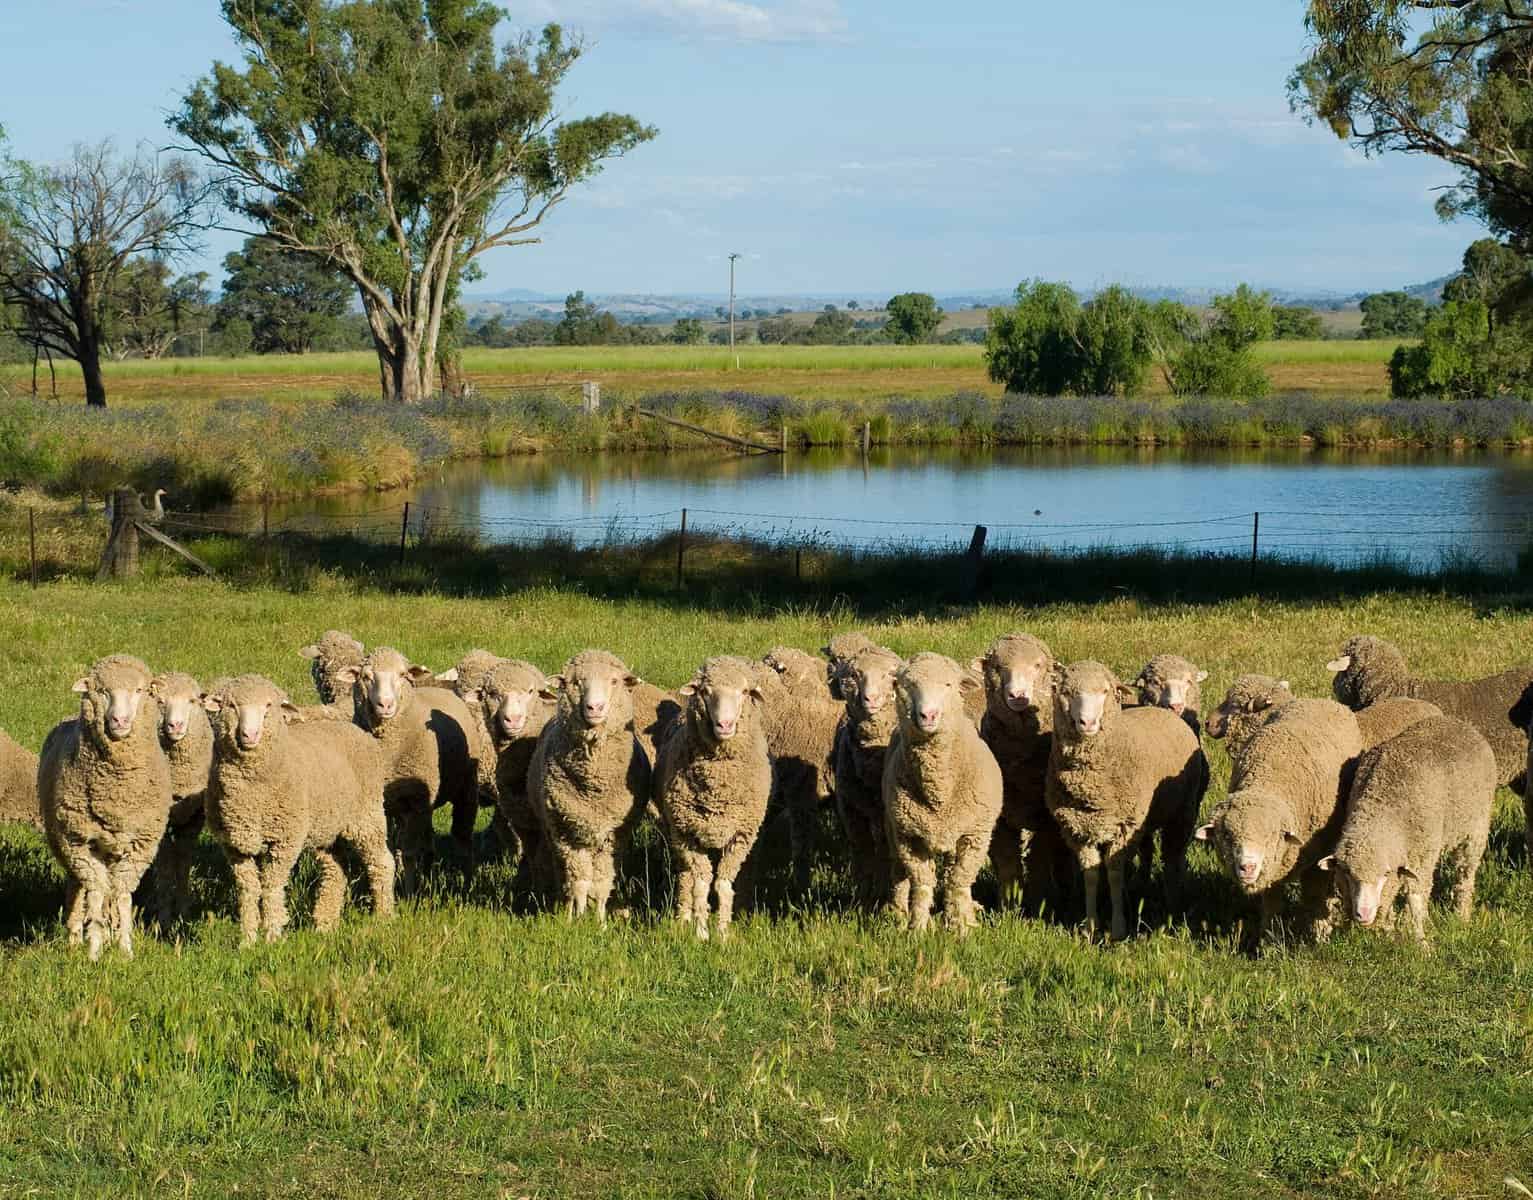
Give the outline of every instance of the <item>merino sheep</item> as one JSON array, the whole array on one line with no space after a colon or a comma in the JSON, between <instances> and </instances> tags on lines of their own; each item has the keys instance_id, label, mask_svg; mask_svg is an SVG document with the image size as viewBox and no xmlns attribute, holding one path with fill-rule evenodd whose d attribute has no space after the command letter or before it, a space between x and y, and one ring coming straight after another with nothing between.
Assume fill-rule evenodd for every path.
<instances>
[{"instance_id":1,"label":"merino sheep","mask_svg":"<svg viewBox=\"0 0 1533 1200\"><path fill-rule=\"evenodd\" d=\"M708 938L710 894L717 903L716 926L719 938L726 938L732 922L735 878L754 844L765 817L774 779L759 707L764 699L755 665L738 657L716 657L706 660L692 680L680 690L688 703L682 720L672 727L655 768L655 793L672 851L678 861L677 920L691 924L700 940Z\"/></svg>"},{"instance_id":2,"label":"merino sheep","mask_svg":"<svg viewBox=\"0 0 1533 1200\"><path fill-rule=\"evenodd\" d=\"M923 651L909 660L896 675L897 726L886 754L882 786L887 835L894 864L892 907L917 931L927 927L937 881L939 855L947 858L943 893L943 914L951 927L961 932L978 923L971 888L985 859L1003 801L1002 772L964 708L963 693L981 687L973 675L946 656Z\"/></svg>"},{"instance_id":3,"label":"merino sheep","mask_svg":"<svg viewBox=\"0 0 1533 1200\"><path fill-rule=\"evenodd\" d=\"M539 737L555 711L555 705L541 694L554 686L541 669L523 660L501 660L485 675L477 688L463 694L464 699L477 707L484 723L495 766L497 817L509 834L508 847L519 853L516 884L534 882L547 851L542 825L531 803L528 788L528 768Z\"/></svg>"},{"instance_id":4,"label":"merino sheep","mask_svg":"<svg viewBox=\"0 0 1533 1200\"><path fill-rule=\"evenodd\" d=\"M1142 705L1169 709L1187 721L1195 733L1201 734L1201 683L1207 680L1209 674L1184 657L1171 654L1160 654L1151 659L1132 683Z\"/></svg>"},{"instance_id":5,"label":"merino sheep","mask_svg":"<svg viewBox=\"0 0 1533 1200\"><path fill-rule=\"evenodd\" d=\"M1204 729L1212 739L1226 739L1228 752L1232 759L1237 756L1252 734L1283 706L1295 699L1288 681L1258 674L1245 674L1236 679L1220 704L1209 716Z\"/></svg>"},{"instance_id":6,"label":"merino sheep","mask_svg":"<svg viewBox=\"0 0 1533 1200\"><path fill-rule=\"evenodd\" d=\"M761 697L761 722L772 764L773 785L769 813L781 813L787 818L795 886L801 891L809 886L821 805L829 802L834 794L834 772L832 761L838 726L844 713L844 705L832 698L817 669L806 681L801 675L796 684L788 682L788 676L767 664L751 664Z\"/></svg>"},{"instance_id":7,"label":"merino sheep","mask_svg":"<svg viewBox=\"0 0 1533 1200\"><path fill-rule=\"evenodd\" d=\"M313 912L316 929L326 932L338 923L347 888L336 850L344 843L363 863L375 915L387 918L393 911L394 872L382 802L385 771L384 753L377 741L351 723L323 720L306 723L282 690L262 676L245 675L224 683L203 702L214 721L214 758L206 802L208 829L227 855L235 880L239 924L244 942L279 939L288 921L285 888L302 851L313 851L321 873Z\"/></svg>"},{"instance_id":8,"label":"merino sheep","mask_svg":"<svg viewBox=\"0 0 1533 1200\"><path fill-rule=\"evenodd\" d=\"M892 868L884 806L883 777L886 754L899 720L895 702L896 676L905 663L895 652L876 646L862 650L850 658L837 681L845 708L834 737L834 791L837 809L847 839L859 905L870 912L882 907L890 901Z\"/></svg>"},{"instance_id":9,"label":"merino sheep","mask_svg":"<svg viewBox=\"0 0 1533 1200\"><path fill-rule=\"evenodd\" d=\"M175 672L155 676L150 691L160 708L159 739L171 772L173 798L167 828L154 864L156 903L161 926L167 928L188 916L190 911L189 872L197 841L204 825L204 801L213 761L213 733L203 702L203 689L192 675Z\"/></svg>"},{"instance_id":10,"label":"merino sheep","mask_svg":"<svg viewBox=\"0 0 1533 1200\"><path fill-rule=\"evenodd\" d=\"M1377 702L1355 713L1363 750L1367 751L1395 737L1421 720L1443 716L1442 710L1430 702L1404 697L1392 697Z\"/></svg>"},{"instance_id":11,"label":"merino sheep","mask_svg":"<svg viewBox=\"0 0 1533 1200\"><path fill-rule=\"evenodd\" d=\"M1089 660L1075 663L1059 672L1054 689L1054 733L1046 788L1048 807L1078 861L1084 880L1087 927L1097 929L1100 873L1105 863L1111 897L1111 936L1117 940L1127 936L1125 869L1144 841L1158 834L1169 901L1176 902L1184 878L1186 853L1208 778L1208 766L1197 735L1183 719L1166 707L1121 707L1126 690L1107 667Z\"/></svg>"},{"instance_id":12,"label":"merino sheep","mask_svg":"<svg viewBox=\"0 0 1533 1200\"><path fill-rule=\"evenodd\" d=\"M1497 775L1495 755L1481 733L1464 720L1438 715L1418 720L1393 737L1363 754L1357 764L1344 822L1334 853L1317 865L1338 875L1353 919L1367 927L1381 914L1389 917L1397 891L1404 891L1412 932L1418 941L1427 941L1426 910L1438 864L1446 857L1453 861L1452 901L1456 915L1465 920L1471 916L1476 875L1488 841Z\"/></svg>"},{"instance_id":13,"label":"merino sheep","mask_svg":"<svg viewBox=\"0 0 1533 1200\"><path fill-rule=\"evenodd\" d=\"M776 646L763 656L762 662L774 672L789 694L806 699L834 699L826 677L826 665L823 659L800 649L786 646Z\"/></svg>"},{"instance_id":14,"label":"merino sheep","mask_svg":"<svg viewBox=\"0 0 1533 1200\"><path fill-rule=\"evenodd\" d=\"M437 807L448 804L452 810L452 837L461 855L472 864L471 838L478 808L478 759L482 752L474 718L462 700L451 691L426 685L435 675L391 647L375 647L359 665L339 668L335 678L353 689L355 723L376 738L383 750L386 783L383 792L386 812L398 824L397 847L401 861L402 887L409 892L415 887L420 866L433 852L431 813Z\"/></svg>"},{"instance_id":15,"label":"merino sheep","mask_svg":"<svg viewBox=\"0 0 1533 1200\"><path fill-rule=\"evenodd\" d=\"M310 669L316 691L322 705L332 708L341 719L350 720L352 716L352 689L345 675L347 668L359 668L367 654L363 644L344 631L328 630L314 643L302 647L299 651L300 656L310 661Z\"/></svg>"},{"instance_id":16,"label":"merino sheep","mask_svg":"<svg viewBox=\"0 0 1533 1200\"><path fill-rule=\"evenodd\" d=\"M473 721L476 745L484 751L476 756L478 792L480 806L497 810L496 755L490 752L492 741L484 710L479 701L480 690L488 674L498 665L508 660L482 649L469 651L455 666L434 676L435 682L447 685L465 704ZM510 829L497 828L497 834L509 844Z\"/></svg>"},{"instance_id":17,"label":"merino sheep","mask_svg":"<svg viewBox=\"0 0 1533 1200\"><path fill-rule=\"evenodd\" d=\"M836 699L845 699L840 692L839 683L853 657L862 651L878 648L876 643L864 633L856 631L835 634L820 651L825 658L825 675L827 686Z\"/></svg>"},{"instance_id":18,"label":"merino sheep","mask_svg":"<svg viewBox=\"0 0 1533 1200\"><path fill-rule=\"evenodd\" d=\"M80 716L58 724L45 739L38 767L38 793L50 848L71 878L66 905L66 926L71 945L88 940L90 958L97 959L108 932L114 930L122 952L132 956L132 895L161 845L171 807L171 771L158 742L159 711L150 693L151 672L138 658L114 654L100 660L72 688L80 697Z\"/></svg>"},{"instance_id":19,"label":"merino sheep","mask_svg":"<svg viewBox=\"0 0 1533 1200\"><path fill-rule=\"evenodd\" d=\"M1212 844L1243 893L1259 898L1262 912L1258 935L1267 932L1283 909L1283 890L1290 881L1298 881L1302 895L1301 915L1310 935L1321 941L1331 931L1331 877L1316 866L1321 859L1333 852L1345 815L1345 800L1362 743L1356 720L1347 708L1332 701L1301 699L1289 701L1249 736L1234 758L1229 794L1195 836Z\"/></svg>"},{"instance_id":20,"label":"merino sheep","mask_svg":"<svg viewBox=\"0 0 1533 1200\"><path fill-rule=\"evenodd\" d=\"M633 729L633 691L641 682L618 657L601 650L587 650L573 656L539 694L545 699L558 700L558 709L538 739L527 771L528 792L560 872L560 899L572 919L593 907L599 919L605 920L619 860L650 796L651 765Z\"/></svg>"},{"instance_id":21,"label":"merino sheep","mask_svg":"<svg viewBox=\"0 0 1533 1200\"><path fill-rule=\"evenodd\" d=\"M0 731L0 823L25 823L41 831L44 825L37 789L38 756L16 742L5 731Z\"/></svg>"},{"instance_id":22,"label":"merino sheep","mask_svg":"<svg viewBox=\"0 0 1533 1200\"><path fill-rule=\"evenodd\" d=\"M633 713L633 728L651 762L655 760L672 727L684 708L684 700L677 693L665 690L641 679L631 690Z\"/></svg>"},{"instance_id":23,"label":"merino sheep","mask_svg":"<svg viewBox=\"0 0 1533 1200\"><path fill-rule=\"evenodd\" d=\"M988 850L1003 901L1023 893L1030 904L1062 904L1076 864L1046 803L1046 781L1054 727L1053 695L1055 659L1047 644L1022 632L998 637L970 667L983 679L986 708L979 726L980 736L994 754L1003 776L1003 807Z\"/></svg>"}]
</instances>

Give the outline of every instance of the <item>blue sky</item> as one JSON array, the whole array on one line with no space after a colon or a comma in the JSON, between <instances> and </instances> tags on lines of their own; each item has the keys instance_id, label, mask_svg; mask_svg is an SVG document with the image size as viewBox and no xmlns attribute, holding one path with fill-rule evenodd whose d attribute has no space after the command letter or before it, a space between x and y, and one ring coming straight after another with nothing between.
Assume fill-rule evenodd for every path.
<instances>
[{"instance_id":1,"label":"blue sky","mask_svg":"<svg viewBox=\"0 0 1533 1200\"><path fill-rule=\"evenodd\" d=\"M1437 221L1431 191L1453 177L1441 164L1395 156L1369 160L1288 112L1285 77L1304 49L1300 0L1101 0L1088 6L985 0L939 5L913 0L508 0L512 22L530 27L555 18L586 36L589 54L573 71L563 99L568 113L626 110L660 127L660 138L609 168L546 223L543 246L498 250L482 260L489 278L471 290L718 292L727 284L726 253L739 250L743 293L942 291L1008 288L1024 277L1064 278L1084 288L1110 282L1222 287L1242 280L1289 289L1376 289L1448 273L1479 227ZM0 117L19 156L55 159L79 140L167 143L163 114L215 57L234 58L214 0L59 0L46 4L0 3ZM213 238L203 265L213 266L236 239Z\"/></svg>"}]
</instances>

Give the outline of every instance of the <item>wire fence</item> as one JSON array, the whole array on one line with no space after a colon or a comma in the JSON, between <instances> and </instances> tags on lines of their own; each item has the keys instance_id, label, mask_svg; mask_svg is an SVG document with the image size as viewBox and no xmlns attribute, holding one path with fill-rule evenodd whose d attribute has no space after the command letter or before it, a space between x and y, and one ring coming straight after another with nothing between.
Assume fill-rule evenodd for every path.
<instances>
[{"instance_id":1,"label":"wire fence","mask_svg":"<svg viewBox=\"0 0 1533 1200\"><path fill-rule=\"evenodd\" d=\"M681 534L692 539L725 538L779 547L868 554L949 554L973 547L976 536L987 551L1159 551L1290 560L1319 560L1342 566L1384 560L1419 571L1437 569L1447 563L1505 569L1533 544L1533 511L1454 513L1424 509L1285 509L1200 516L1141 514L1141 520L925 520L697 507L550 515L459 507L427 499L345 510L247 508L195 514L166 513L163 528L184 535L344 537L398 543L402 551L432 543L531 546L557 541L579 547L634 545Z\"/></svg>"}]
</instances>

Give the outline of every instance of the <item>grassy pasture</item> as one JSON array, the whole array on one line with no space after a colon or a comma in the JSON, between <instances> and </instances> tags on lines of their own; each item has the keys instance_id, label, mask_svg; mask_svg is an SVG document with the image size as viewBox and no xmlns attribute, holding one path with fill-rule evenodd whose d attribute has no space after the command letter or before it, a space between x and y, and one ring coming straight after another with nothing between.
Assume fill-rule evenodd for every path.
<instances>
[{"instance_id":1,"label":"grassy pasture","mask_svg":"<svg viewBox=\"0 0 1533 1200\"><path fill-rule=\"evenodd\" d=\"M138 958L89 964L60 944L58 872L29 830L0 833L0 1193L21 1196L433 1196L1020 1196L1385 1197L1503 1196L1506 1175L1533 1186L1533 883L1521 844L1521 805L1503 793L1473 922L1438 921L1433 954L1355 930L1325 948L1280 947L1255 960L1234 952L1242 907L1204 850L1195 850L1190 905L1170 920L1152 892L1143 935L1119 947L1088 946L1063 928L992 911L970 939L911 935L845 914L849 888L828 821L810 895L788 895L780 868L781 829L769 831L747 915L728 944L699 945L664 920L665 853L650 837L629 861L628 918L605 930L512 910L505 866L486 864L470 885L447 867L387 926L353 912L335 937L305 929L313 875L300 869L294 932L278 946L236 949L225 869L209 847L195 876L206 915L174 944L142 936ZM296 647L332 625L442 667L479 644L552 666L585 645L610 646L652 681L675 685L708 653L758 654L779 641L812 649L831 631L858 624L903 653L927 647L966 657L1009 628L1037 632L1064 658L1095 656L1128 673L1158 651L1186 652L1210 670L1209 697L1244 670L1284 674L1301 694L1324 694L1324 661L1343 637L1364 628L1401 642L1422 674L1471 677L1527 658L1526 599L1383 593L1348 600L995 604L961 610L923 599L826 607L740 590L611 600L562 586L448 596L420 577L310 570L280 583L204 583L155 568L140 583L98 587L62 579L38 591L0 581L0 629L10 653L0 724L31 746L73 706L68 684L94 656L120 649L205 677L238 669L265 671L302 698L310 686ZM1212 806L1227 786L1227 759L1214 744ZM15 563L15 530L7 528L0 552Z\"/></svg>"}]
</instances>

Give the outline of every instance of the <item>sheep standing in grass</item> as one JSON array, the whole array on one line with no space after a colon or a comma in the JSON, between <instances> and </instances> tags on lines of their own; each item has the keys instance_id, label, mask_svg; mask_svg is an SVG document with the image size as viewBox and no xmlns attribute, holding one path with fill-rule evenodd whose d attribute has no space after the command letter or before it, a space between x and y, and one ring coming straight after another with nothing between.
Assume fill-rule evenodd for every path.
<instances>
[{"instance_id":1,"label":"sheep standing in grass","mask_svg":"<svg viewBox=\"0 0 1533 1200\"><path fill-rule=\"evenodd\" d=\"M655 773L655 794L678 866L677 919L691 924L699 938L707 939L711 896L717 903L716 926L720 939L728 936L733 914L735 880L761 829L774 782L760 710L763 697L755 664L733 656L709 658L682 691L688 706L662 747Z\"/></svg>"},{"instance_id":2,"label":"sheep standing in grass","mask_svg":"<svg viewBox=\"0 0 1533 1200\"><path fill-rule=\"evenodd\" d=\"M555 704L542 693L556 686L539 667L523 660L500 660L483 678L477 689L462 697L480 709L495 764L497 820L510 834L506 845L518 853L517 875L513 886L538 885L538 877L552 871L542 826L528 794L528 769L540 735L555 711Z\"/></svg>"},{"instance_id":3,"label":"sheep standing in grass","mask_svg":"<svg viewBox=\"0 0 1533 1200\"><path fill-rule=\"evenodd\" d=\"M323 932L337 925L346 894L346 878L335 851L343 843L358 856L364 866L375 915L385 917L393 912L394 871L381 799L386 766L379 742L351 723L328 720L306 721L280 688L261 676L247 675L223 682L203 703L213 716L214 758L206 805L208 829L224 850L234 875L240 929L244 942L279 939L287 925L286 887L297 859L306 848L314 853L321 873L314 909L315 927Z\"/></svg>"},{"instance_id":4,"label":"sheep standing in grass","mask_svg":"<svg viewBox=\"0 0 1533 1200\"><path fill-rule=\"evenodd\" d=\"M1003 806L988 851L1003 901L1025 894L1028 903L1060 905L1068 891L1076 863L1046 805L1046 778L1053 737L1053 693L1055 660L1048 645L1030 635L1015 633L998 637L970 668L983 679L986 709L979 726L980 736L995 756L1003 777Z\"/></svg>"},{"instance_id":5,"label":"sheep standing in grass","mask_svg":"<svg viewBox=\"0 0 1533 1200\"><path fill-rule=\"evenodd\" d=\"M897 726L887 750L882 788L888 841L894 863L892 907L917 931L927 927L937 882L939 855L947 860L942 896L944 915L951 928L961 932L978 923L971 888L985 860L1003 801L1001 770L965 710L963 693L981 687L973 675L945 656L924 651L908 661L896 675Z\"/></svg>"},{"instance_id":6,"label":"sheep standing in grass","mask_svg":"<svg viewBox=\"0 0 1533 1200\"><path fill-rule=\"evenodd\" d=\"M604 651L586 650L570 659L540 694L559 703L557 710L540 735L528 768L528 791L559 870L561 900L572 919L593 907L599 919L605 920L619 861L650 797L651 766L633 728L633 691L641 681L616 656Z\"/></svg>"},{"instance_id":7,"label":"sheep standing in grass","mask_svg":"<svg viewBox=\"0 0 1533 1200\"><path fill-rule=\"evenodd\" d=\"M38 756L16 742L5 731L0 731L0 823L25 823L41 831L44 826L37 788Z\"/></svg>"},{"instance_id":8,"label":"sheep standing in grass","mask_svg":"<svg viewBox=\"0 0 1533 1200\"><path fill-rule=\"evenodd\" d=\"M1297 880L1303 896L1299 915L1309 935L1319 940L1328 936L1333 918L1331 877L1316 865L1334 850L1345 815L1345 800L1363 742L1351 711L1332 701L1300 699L1287 702L1249 736L1234 756L1229 794L1195 836L1211 842L1241 891L1260 900L1261 922L1257 935L1268 931L1283 909L1285 885Z\"/></svg>"},{"instance_id":9,"label":"sheep standing in grass","mask_svg":"<svg viewBox=\"0 0 1533 1200\"><path fill-rule=\"evenodd\" d=\"M347 633L337 630L328 630L315 642L300 648L299 655L310 661L311 675L322 706L329 708L340 719L351 720L353 715L352 688L346 673L348 668L359 668L367 654L363 644ZM307 716L323 715L313 711L312 707L305 712Z\"/></svg>"},{"instance_id":10,"label":"sheep standing in grass","mask_svg":"<svg viewBox=\"0 0 1533 1200\"><path fill-rule=\"evenodd\" d=\"M1455 914L1466 921L1471 915L1476 875L1487 844L1498 772L1495 756L1484 737L1470 724L1454 718L1439 716L1420 719L1392 738L1364 753L1358 761L1341 832L1333 855L1319 862L1338 876L1353 919L1366 927L1382 915L1390 917L1397 892L1404 891L1412 933L1421 942L1427 939L1426 911L1439 862L1449 858L1453 872L1452 898Z\"/></svg>"},{"instance_id":11,"label":"sheep standing in grass","mask_svg":"<svg viewBox=\"0 0 1533 1200\"><path fill-rule=\"evenodd\" d=\"M1143 668L1133 684L1142 705L1169 709L1186 720L1195 733L1201 735L1201 685L1209 674L1182 656L1167 654L1154 656Z\"/></svg>"},{"instance_id":12,"label":"sheep standing in grass","mask_svg":"<svg viewBox=\"0 0 1533 1200\"><path fill-rule=\"evenodd\" d=\"M801 891L809 886L818 830L820 805L830 802L834 793L834 772L831 760L844 705L832 698L817 665L812 675L788 676L765 662L751 665L760 694L761 723L772 764L773 784L769 812L787 818L795 887Z\"/></svg>"},{"instance_id":13,"label":"sheep standing in grass","mask_svg":"<svg viewBox=\"0 0 1533 1200\"><path fill-rule=\"evenodd\" d=\"M498 820L496 771L497 761L485 712L479 701L480 690L489 673L506 660L486 650L475 649L468 652L454 667L435 676L435 682L444 685L464 702L474 723L475 742L482 751L476 757L479 804L496 812L497 818L493 823L496 835L508 849L512 847L512 831Z\"/></svg>"},{"instance_id":14,"label":"sheep standing in grass","mask_svg":"<svg viewBox=\"0 0 1533 1200\"><path fill-rule=\"evenodd\" d=\"M38 793L49 845L70 878L66 904L66 926L71 945L88 941L90 957L96 959L110 930L125 954L132 954L132 895L159 848L171 810L171 772L158 741L159 711L150 693L151 672L140 660L122 654L100 659L72 688L80 697L80 715L55 727L45 740L38 768Z\"/></svg>"},{"instance_id":15,"label":"sheep standing in grass","mask_svg":"<svg viewBox=\"0 0 1533 1200\"><path fill-rule=\"evenodd\" d=\"M889 903L892 874L883 792L883 775L887 752L899 720L895 701L896 677L905 662L893 652L875 645L854 654L843 668L837 684L844 701L844 711L834 738L834 789L837 809L847 840L859 905L869 912Z\"/></svg>"},{"instance_id":16,"label":"sheep standing in grass","mask_svg":"<svg viewBox=\"0 0 1533 1200\"><path fill-rule=\"evenodd\" d=\"M204 826L204 799L209 781L213 757L213 734L203 702L203 690L196 679L185 673L162 673L151 682L151 694L160 708L159 739L171 772L173 798L168 823L154 866L156 901L160 925L165 929L190 915L189 871L198 838Z\"/></svg>"},{"instance_id":17,"label":"sheep standing in grass","mask_svg":"<svg viewBox=\"0 0 1533 1200\"><path fill-rule=\"evenodd\" d=\"M1100 873L1105 865L1111 897L1111 936L1117 940L1127 936L1125 869L1145 840L1159 836L1169 904L1175 905L1184 878L1186 855L1209 774L1198 738L1186 722L1167 708L1151 707L1122 708L1123 686L1106 666L1084 660L1061 670L1054 689L1054 733L1047 783L1047 804L1069 846L1075 853L1084 878L1087 926L1097 929Z\"/></svg>"},{"instance_id":18,"label":"sheep standing in grass","mask_svg":"<svg viewBox=\"0 0 1533 1200\"><path fill-rule=\"evenodd\" d=\"M375 647L358 666L342 667L335 677L353 688L355 723L375 737L383 751L386 781L383 793L387 814L397 825L396 848L401 858L403 890L413 892L421 865L432 855L434 840L430 816L437 806L451 805L453 843L466 861L472 863L471 837L478 809L478 758L481 752L475 721L462 700L449 690L425 685L435 677L429 669L412 663L393 647Z\"/></svg>"},{"instance_id":19,"label":"sheep standing in grass","mask_svg":"<svg viewBox=\"0 0 1533 1200\"><path fill-rule=\"evenodd\" d=\"M1295 699L1288 681L1258 674L1246 674L1236 679L1217 708L1211 713L1206 723L1206 731L1212 739L1226 739L1228 753L1233 758L1237 756L1252 734L1283 706Z\"/></svg>"}]
</instances>

